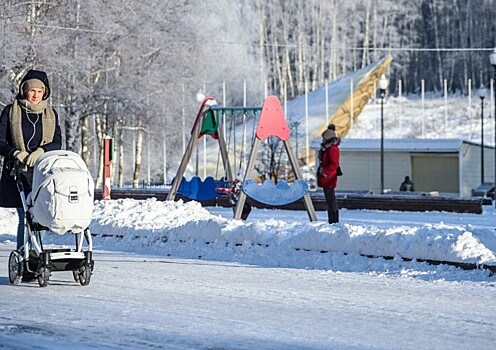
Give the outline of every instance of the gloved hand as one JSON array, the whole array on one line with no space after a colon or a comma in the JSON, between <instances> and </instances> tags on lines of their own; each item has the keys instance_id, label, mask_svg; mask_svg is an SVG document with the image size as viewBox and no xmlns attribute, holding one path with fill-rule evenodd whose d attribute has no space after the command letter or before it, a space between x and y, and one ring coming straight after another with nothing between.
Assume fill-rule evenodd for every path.
<instances>
[{"instance_id":1,"label":"gloved hand","mask_svg":"<svg viewBox=\"0 0 496 350\"><path fill-rule=\"evenodd\" d=\"M33 167L38 158L44 153L44 151L42 147L38 148L28 156L26 160L26 164L30 167Z\"/></svg>"},{"instance_id":2,"label":"gloved hand","mask_svg":"<svg viewBox=\"0 0 496 350\"><path fill-rule=\"evenodd\" d=\"M16 150L13 155L17 159L22 163L25 163L26 159L29 155L29 153L25 151Z\"/></svg>"}]
</instances>

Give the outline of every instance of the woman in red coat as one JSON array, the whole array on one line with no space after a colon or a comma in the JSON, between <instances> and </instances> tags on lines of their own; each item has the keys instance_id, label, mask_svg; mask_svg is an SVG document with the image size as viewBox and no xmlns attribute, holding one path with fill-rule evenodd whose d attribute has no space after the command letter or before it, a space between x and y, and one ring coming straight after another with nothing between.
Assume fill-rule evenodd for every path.
<instances>
[{"instance_id":1,"label":"woman in red coat","mask_svg":"<svg viewBox=\"0 0 496 350\"><path fill-rule=\"evenodd\" d=\"M335 192L337 185L338 170L340 153L339 149L340 139L336 137L334 124L330 124L327 130L322 135L322 141L319 153L319 166L317 176L317 180L318 186L323 188L328 208L328 221L330 224L339 222L339 212Z\"/></svg>"}]
</instances>

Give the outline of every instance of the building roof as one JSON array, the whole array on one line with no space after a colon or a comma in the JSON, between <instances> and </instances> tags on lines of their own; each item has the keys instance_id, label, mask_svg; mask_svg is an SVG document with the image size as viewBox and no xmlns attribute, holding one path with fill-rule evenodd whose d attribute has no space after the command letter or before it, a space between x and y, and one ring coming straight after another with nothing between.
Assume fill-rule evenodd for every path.
<instances>
[{"instance_id":1,"label":"building roof","mask_svg":"<svg viewBox=\"0 0 496 350\"><path fill-rule=\"evenodd\" d=\"M475 143L460 139L412 139L404 138L402 139L384 139L384 151L391 152L404 152L441 153L455 153L459 152L463 144L480 145ZM340 150L345 151L376 151L380 150L381 144L381 139L342 139L340 147ZM320 147L321 137L313 140L311 147L313 149L317 149Z\"/></svg>"}]
</instances>

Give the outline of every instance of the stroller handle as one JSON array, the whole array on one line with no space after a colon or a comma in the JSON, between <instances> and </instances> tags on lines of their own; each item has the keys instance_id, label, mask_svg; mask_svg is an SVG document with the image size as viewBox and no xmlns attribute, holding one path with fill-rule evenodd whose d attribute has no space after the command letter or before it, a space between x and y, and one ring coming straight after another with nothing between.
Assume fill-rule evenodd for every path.
<instances>
[{"instance_id":1,"label":"stroller handle","mask_svg":"<svg viewBox=\"0 0 496 350\"><path fill-rule=\"evenodd\" d=\"M23 169L26 165L18 160L17 159L15 160L11 160L10 163L10 176L13 177L16 182L19 191L23 190L23 186L20 175L22 173Z\"/></svg>"},{"instance_id":2,"label":"stroller handle","mask_svg":"<svg viewBox=\"0 0 496 350\"><path fill-rule=\"evenodd\" d=\"M28 209L25 190L23 181L22 180L20 174L22 173L23 169L26 165L22 163L18 160L14 160L10 162L12 162L10 175L14 178L18 190L25 213L28 213ZM26 214L26 219L30 220L30 216Z\"/></svg>"},{"instance_id":3,"label":"stroller handle","mask_svg":"<svg viewBox=\"0 0 496 350\"><path fill-rule=\"evenodd\" d=\"M12 163L10 165L10 176L14 177L14 179L18 179L22 171L22 168L26 166L25 164L20 162L19 160L15 159L16 160L12 160L8 163Z\"/></svg>"}]
</instances>

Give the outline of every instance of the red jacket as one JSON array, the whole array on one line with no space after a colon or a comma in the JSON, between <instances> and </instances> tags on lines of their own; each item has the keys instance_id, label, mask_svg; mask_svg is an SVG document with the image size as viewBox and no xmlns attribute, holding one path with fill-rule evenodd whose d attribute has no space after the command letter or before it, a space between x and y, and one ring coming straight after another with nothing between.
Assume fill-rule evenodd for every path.
<instances>
[{"instance_id":1,"label":"red jacket","mask_svg":"<svg viewBox=\"0 0 496 350\"><path fill-rule=\"evenodd\" d=\"M323 175L319 172L317 178L319 187L328 188L337 188L337 169L339 166L339 159L340 153L339 149L338 144L334 144L325 150L322 155L322 160L321 162Z\"/></svg>"}]
</instances>

